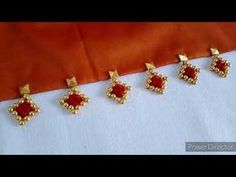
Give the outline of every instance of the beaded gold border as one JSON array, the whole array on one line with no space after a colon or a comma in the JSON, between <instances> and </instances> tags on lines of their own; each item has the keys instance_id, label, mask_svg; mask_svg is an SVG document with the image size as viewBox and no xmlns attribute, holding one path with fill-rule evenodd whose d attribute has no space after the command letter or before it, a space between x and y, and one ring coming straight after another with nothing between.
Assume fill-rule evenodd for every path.
<instances>
[{"instance_id":1,"label":"beaded gold border","mask_svg":"<svg viewBox=\"0 0 236 177\"><path fill-rule=\"evenodd\" d=\"M8 110L15 118L19 123L21 125L23 125L35 116L35 114L40 112L40 108L34 103L30 95L23 95L23 97L19 99L18 100L18 101L9 107ZM17 108L20 104L25 102L25 101L29 103L30 103L31 107L34 108L34 111L32 111L28 114L30 115L23 118L20 116L18 114L15 110L15 108Z\"/></svg>"},{"instance_id":2,"label":"beaded gold border","mask_svg":"<svg viewBox=\"0 0 236 177\"><path fill-rule=\"evenodd\" d=\"M145 84L145 88L152 91L156 93L163 94L166 88L167 88L166 85L168 78L168 77L163 75L156 72L150 72L148 71L147 75L147 79ZM161 88L158 88L150 85L151 81L151 79L153 76L157 76L163 79L162 86Z\"/></svg>"},{"instance_id":3,"label":"beaded gold border","mask_svg":"<svg viewBox=\"0 0 236 177\"><path fill-rule=\"evenodd\" d=\"M178 74L179 78L184 80L188 82L190 84L197 84L198 78L199 72L200 74L200 69L193 65L185 62L184 61L181 65L181 68ZM184 73L186 71L184 71L186 67L190 67L194 69L196 73L196 74L195 78L191 79L193 78L189 78L186 74L185 76Z\"/></svg>"},{"instance_id":4,"label":"beaded gold border","mask_svg":"<svg viewBox=\"0 0 236 177\"><path fill-rule=\"evenodd\" d=\"M126 101L128 96L128 92L131 90L131 86L127 85L129 84L123 83L120 81L116 79L117 80L112 81L109 85L108 90L107 88L107 93L106 95L110 98L121 104L124 104ZM117 85L115 84L120 84L124 86L125 88L125 93L123 97L121 98L117 97L116 95L111 93L112 91L113 86Z\"/></svg>"},{"instance_id":5,"label":"beaded gold border","mask_svg":"<svg viewBox=\"0 0 236 177\"><path fill-rule=\"evenodd\" d=\"M227 77L229 73L229 68L231 64L226 60L222 59L224 58L218 57L213 57L213 58L212 62L210 66L210 70L214 72L220 76L223 77ZM226 67L225 72L221 71L217 68L214 66L216 66L216 62L220 60L223 61L225 64L226 62Z\"/></svg>"},{"instance_id":6,"label":"beaded gold border","mask_svg":"<svg viewBox=\"0 0 236 177\"><path fill-rule=\"evenodd\" d=\"M66 108L66 109L75 114L77 114L82 107L86 105L90 101L88 97L84 96L86 95L81 92L76 89L78 88L73 87L75 88L70 88L72 89L68 91L64 96L59 99L59 103ZM76 94L81 96L83 100L80 105L75 106L71 105L70 105L64 101L68 99L70 95L74 95L72 94Z\"/></svg>"}]
</instances>

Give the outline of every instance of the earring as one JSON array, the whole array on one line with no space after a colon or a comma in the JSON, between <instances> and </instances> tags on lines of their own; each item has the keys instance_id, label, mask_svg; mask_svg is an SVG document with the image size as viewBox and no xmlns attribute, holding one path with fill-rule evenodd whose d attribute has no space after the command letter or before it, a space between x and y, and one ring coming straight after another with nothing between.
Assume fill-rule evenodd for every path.
<instances>
[{"instance_id":1,"label":"earring","mask_svg":"<svg viewBox=\"0 0 236 177\"><path fill-rule=\"evenodd\" d=\"M166 89L166 83L168 79L167 77L160 74L154 71L155 70L155 66L154 65L149 63L145 63L147 70L147 77L148 77L146 81L145 88L160 94L163 94L165 89Z\"/></svg>"},{"instance_id":2,"label":"earring","mask_svg":"<svg viewBox=\"0 0 236 177\"><path fill-rule=\"evenodd\" d=\"M210 49L212 56L212 62L210 66L210 70L213 71L219 75L219 76L223 77L227 77L229 72L230 63L226 60L223 59L219 56L220 54L218 50L219 49L214 48L210 48Z\"/></svg>"},{"instance_id":3,"label":"earring","mask_svg":"<svg viewBox=\"0 0 236 177\"><path fill-rule=\"evenodd\" d=\"M73 78L68 78L66 79L67 85L70 89L63 97L59 99L60 104L66 108L70 111L75 114L78 113L78 112L81 108L82 107L87 103L89 103L89 98L84 95L84 94L77 90L77 82L75 77L71 77Z\"/></svg>"},{"instance_id":4,"label":"earring","mask_svg":"<svg viewBox=\"0 0 236 177\"><path fill-rule=\"evenodd\" d=\"M19 87L20 94L22 95L22 98L21 98L15 103L11 106L10 106L8 110L16 119L19 123L21 125L23 125L33 117L36 113L40 112L40 110L38 106L33 102L31 98L30 93L29 85L27 83L26 85Z\"/></svg>"},{"instance_id":5,"label":"earring","mask_svg":"<svg viewBox=\"0 0 236 177\"><path fill-rule=\"evenodd\" d=\"M128 93L131 89L131 86L130 86L125 83L123 83L119 80L118 79L119 76L116 70L114 71L109 71L110 79L111 77L111 82L108 88L107 92L107 96L112 99L118 102L119 103L124 104L127 98L128 94Z\"/></svg>"},{"instance_id":6,"label":"earring","mask_svg":"<svg viewBox=\"0 0 236 177\"><path fill-rule=\"evenodd\" d=\"M198 74L200 73L200 69L195 66L192 65L188 63L189 60L187 56L185 55L179 55L179 57L181 64L181 68L178 75L180 79L182 79L186 81L191 84L196 84L198 79Z\"/></svg>"}]
</instances>

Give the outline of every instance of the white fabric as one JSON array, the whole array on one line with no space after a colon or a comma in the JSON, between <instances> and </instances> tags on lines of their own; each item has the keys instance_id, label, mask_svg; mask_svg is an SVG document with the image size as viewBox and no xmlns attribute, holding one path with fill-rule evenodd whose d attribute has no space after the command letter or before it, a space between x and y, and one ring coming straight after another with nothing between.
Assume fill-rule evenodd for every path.
<instances>
[{"instance_id":1,"label":"white fabric","mask_svg":"<svg viewBox=\"0 0 236 177\"><path fill-rule=\"evenodd\" d=\"M146 73L140 73L124 76L119 78L133 87L130 93L126 104L122 105L116 103L112 100L108 99L105 94L109 81L105 81L89 84L79 86L79 89L87 95L92 101L84 107L78 115L71 114L65 109L58 104L58 98L63 95L67 89L52 91L33 95L33 100L41 107L41 112L33 119L24 126L20 126L16 121L7 111L8 106L15 102L15 100L4 101L0 103L0 153L3 154L200 154L198 153L185 153L185 141L205 141L210 142L215 141L232 142L236 142L236 90L235 92L236 84L236 51L221 55L232 64L228 78L222 78L207 69L212 59L208 58L193 60L189 62L201 68L198 85L190 85L182 80L178 79L177 75L180 65L176 64L163 67L157 69L158 72L168 76L169 80L167 84L167 89L164 95L158 95L143 88L146 77Z\"/></svg>"}]
</instances>

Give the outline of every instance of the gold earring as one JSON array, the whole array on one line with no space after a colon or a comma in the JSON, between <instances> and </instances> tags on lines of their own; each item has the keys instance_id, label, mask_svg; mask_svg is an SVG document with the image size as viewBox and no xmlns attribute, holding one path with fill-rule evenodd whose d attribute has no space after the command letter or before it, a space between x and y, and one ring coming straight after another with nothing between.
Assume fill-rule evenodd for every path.
<instances>
[{"instance_id":1,"label":"gold earring","mask_svg":"<svg viewBox=\"0 0 236 177\"><path fill-rule=\"evenodd\" d=\"M189 60L187 56L185 55L179 55L179 57L181 64L181 68L178 75L180 79L182 79L186 81L191 84L196 84L198 79L198 74L200 73L200 69L195 66L188 63Z\"/></svg>"},{"instance_id":2,"label":"gold earring","mask_svg":"<svg viewBox=\"0 0 236 177\"><path fill-rule=\"evenodd\" d=\"M210 48L210 49L212 56L212 62L210 66L210 70L216 73L220 76L223 77L227 77L229 72L230 64L228 61L223 59L219 56L220 54L218 50L219 49L214 48Z\"/></svg>"},{"instance_id":3,"label":"gold earring","mask_svg":"<svg viewBox=\"0 0 236 177\"><path fill-rule=\"evenodd\" d=\"M109 71L110 79L111 77L111 82L108 88L107 92L107 96L112 99L118 102L119 103L124 104L126 101L128 94L128 93L131 89L131 86L127 85L126 83L122 83L118 78L119 76L117 71L116 70L114 71Z\"/></svg>"},{"instance_id":4,"label":"gold earring","mask_svg":"<svg viewBox=\"0 0 236 177\"><path fill-rule=\"evenodd\" d=\"M155 70L155 66L153 64L149 63L145 63L147 70L147 77L148 77L146 81L145 88L146 88L157 93L162 94L163 94L165 89L166 89L166 83L168 79L167 77L160 74L154 71Z\"/></svg>"},{"instance_id":5,"label":"gold earring","mask_svg":"<svg viewBox=\"0 0 236 177\"><path fill-rule=\"evenodd\" d=\"M71 77L73 78L68 78L66 79L67 85L70 89L63 97L59 99L60 104L66 108L70 111L75 114L79 112L78 111L86 104L89 103L89 98L84 95L84 94L77 90L77 82L75 77Z\"/></svg>"},{"instance_id":6,"label":"gold earring","mask_svg":"<svg viewBox=\"0 0 236 177\"><path fill-rule=\"evenodd\" d=\"M23 125L33 117L36 113L40 112L40 110L38 106L33 102L31 97L30 95L30 91L29 86L27 83L26 85L19 87L20 94L22 95L22 98L21 98L15 103L11 106L10 106L8 110L18 121L20 125Z\"/></svg>"}]
</instances>

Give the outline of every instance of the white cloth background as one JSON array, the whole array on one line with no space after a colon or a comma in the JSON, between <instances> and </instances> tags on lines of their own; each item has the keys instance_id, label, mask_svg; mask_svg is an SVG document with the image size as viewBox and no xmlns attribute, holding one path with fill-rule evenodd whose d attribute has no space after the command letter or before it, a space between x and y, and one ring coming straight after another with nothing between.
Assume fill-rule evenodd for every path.
<instances>
[{"instance_id":1,"label":"white cloth background","mask_svg":"<svg viewBox=\"0 0 236 177\"><path fill-rule=\"evenodd\" d=\"M232 64L228 78L222 78L207 69L212 59L208 58L203 58L190 61L201 69L198 85L190 85L184 81L177 78L177 73L181 65L176 64L158 68L157 71L169 77L167 85L167 89L164 95L158 95L143 88L146 77L146 73L140 73L124 76L119 78L133 87L129 95L127 103L123 105L118 104L106 97L105 94L109 81L105 81L78 86L80 90L90 97L91 102L83 108L79 114L75 115L71 114L58 104L58 98L63 95L66 89L57 90L33 95L33 99L41 107L41 112L25 126L20 126L11 116L7 111L8 106L12 104L16 100L11 100L0 102L0 154L200 154L198 153L189 153L185 152L185 141L210 142L215 141L232 142L236 142L236 68L236 51L222 54L225 59L229 60Z\"/></svg>"}]
</instances>

